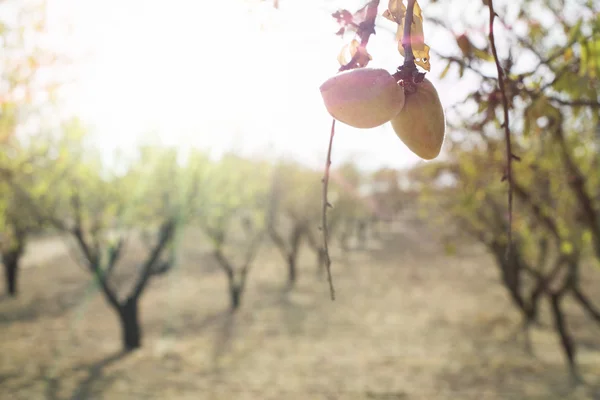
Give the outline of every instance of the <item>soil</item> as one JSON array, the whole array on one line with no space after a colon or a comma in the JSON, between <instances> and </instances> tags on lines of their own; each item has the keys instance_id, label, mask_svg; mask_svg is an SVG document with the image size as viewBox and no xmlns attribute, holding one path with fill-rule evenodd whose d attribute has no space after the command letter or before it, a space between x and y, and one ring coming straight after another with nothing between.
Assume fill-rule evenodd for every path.
<instances>
[{"instance_id":1,"label":"soil","mask_svg":"<svg viewBox=\"0 0 600 400\"><path fill-rule=\"evenodd\" d=\"M492 258L478 245L462 242L450 253L438 231L410 218L401 219L381 240L371 240L366 249L333 250L333 272L337 298L331 302L325 277L317 275L316 256L307 246L302 250L297 287L287 292L285 262L273 246L264 245L250 274L241 308L235 315L228 312L227 279L210 255L207 243L193 233L185 236L176 268L153 279L141 300L142 348L129 354L121 353L119 321L83 267L76 264L61 239L52 238L31 244L20 277L20 297L0 299L0 399L314 399L600 399L600 329L574 307L569 307L568 323L578 343L578 358L585 384L572 387L550 318L546 314L542 324L531 331L533 354L528 354L519 331L519 317L499 281ZM140 262L144 248L133 248L120 268L134 275L136 260ZM600 270L590 271L590 297L600 305Z\"/></svg>"}]
</instances>

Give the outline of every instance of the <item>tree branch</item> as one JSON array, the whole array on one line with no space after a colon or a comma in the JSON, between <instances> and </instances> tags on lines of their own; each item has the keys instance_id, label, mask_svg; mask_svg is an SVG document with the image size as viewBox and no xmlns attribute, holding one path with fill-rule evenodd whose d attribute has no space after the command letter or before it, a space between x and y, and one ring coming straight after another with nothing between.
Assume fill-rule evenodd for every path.
<instances>
[{"instance_id":1,"label":"tree branch","mask_svg":"<svg viewBox=\"0 0 600 400\"><path fill-rule=\"evenodd\" d=\"M140 296L151 275L156 263L159 259L165 246L171 241L175 232L177 222L175 218L172 217L163 223L160 229L159 238L152 251L143 265L141 274L139 276L136 284L130 298L136 298Z\"/></svg>"},{"instance_id":2,"label":"tree branch","mask_svg":"<svg viewBox=\"0 0 600 400\"><path fill-rule=\"evenodd\" d=\"M509 123L509 112L508 101L505 90L503 70L497 53L493 27L496 14L494 10L493 0L488 0L489 16L489 39L497 70L499 88L501 93L504 117L503 125L504 129L506 145L506 152L507 166L506 177L509 185L508 192L508 217L509 221L508 226L508 243L506 255L507 259L510 257L510 244L512 240L512 219L513 197L512 151L511 146L511 137Z\"/></svg>"},{"instance_id":3,"label":"tree branch","mask_svg":"<svg viewBox=\"0 0 600 400\"><path fill-rule=\"evenodd\" d=\"M331 160L332 146L335 133L335 118L332 121L330 137L325 168L324 176L322 180L323 185L322 208L322 222L323 244L324 257L330 291L331 301L335 300L335 289L334 289L331 271L331 261L328 244L328 235L329 235L327 223L327 211L329 207L332 207L328 200L328 189L330 172Z\"/></svg>"},{"instance_id":4,"label":"tree branch","mask_svg":"<svg viewBox=\"0 0 600 400\"><path fill-rule=\"evenodd\" d=\"M568 182L574 193L586 216L585 219L592 234L596 256L600 261L600 219L598 211L595 209L592 198L587 192L585 186L586 179L572 158L565 139L562 127L562 121L559 121L554 132L555 137L560 145L565 165L570 176Z\"/></svg>"},{"instance_id":5,"label":"tree branch","mask_svg":"<svg viewBox=\"0 0 600 400\"><path fill-rule=\"evenodd\" d=\"M234 269L230 262L228 260L223 253L221 247L216 247L213 253L218 263L221 267L226 273L229 279L233 279L234 275Z\"/></svg>"},{"instance_id":6,"label":"tree branch","mask_svg":"<svg viewBox=\"0 0 600 400\"><path fill-rule=\"evenodd\" d=\"M405 58L403 66L405 68L416 70L414 55L412 50L411 37L411 31L413 20L415 0L408 0L405 18L404 24L404 28L402 44L405 54Z\"/></svg>"},{"instance_id":7,"label":"tree branch","mask_svg":"<svg viewBox=\"0 0 600 400\"><path fill-rule=\"evenodd\" d=\"M288 246L285 240L281 234L277 231L272 223L269 223L267 227L268 232L271 239L279 250L285 258L292 250Z\"/></svg>"},{"instance_id":8,"label":"tree branch","mask_svg":"<svg viewBox=\"0 0 600 400\"><path fill-rule=\"evenodd\" d=\"M122 236L115 245L110 245L108 251L108 258L105 276L108 280L117 262L121 255L122 251L125 246L125 240Z\"/></svg>"},{"instance_id":9,"label":"tree branch","mask_svg":"<svg viewBox=\"0 0 600 400\"><path fill-rule=\"evenodd\" d=\"M366 13L366 18L361 24L357 26L357 33L360 39L359 46L356 52L349 62L339 68L339 72L352 69L359 67L358 61L361 55L362 54L366 54L366 47L369 41L371 34L375 34L375 21L380 0L372 0L365 6L355 14L362 12Z\"/></svg>"},{"instance_id":10,"label":"tree branch","mask_svg":"<svg viewBox=\"0 0 600 400\"><path fill-rule=\"evenodd\" d=\"M600 109L600 102L594 100L580 99L569 100L565 100L552 96L546 96L549 100L554 102L560 105L574 107L590 107L596 109Z\"/></svg>"},{"instance_id":11,"label":"tree branch","mask_svg":"<svg viewBox=\"0 0 600 400\"><path fill-rule=\"evenodd\" d=\"M513 185L515 192L520 199L527 204L528 204L536 218L543 223L557 240L561 240L557 224L553 219L542 211L542 207L537 203L525 189L524 187L515 182L514 181Z\"/></svg>"}]
</instances>

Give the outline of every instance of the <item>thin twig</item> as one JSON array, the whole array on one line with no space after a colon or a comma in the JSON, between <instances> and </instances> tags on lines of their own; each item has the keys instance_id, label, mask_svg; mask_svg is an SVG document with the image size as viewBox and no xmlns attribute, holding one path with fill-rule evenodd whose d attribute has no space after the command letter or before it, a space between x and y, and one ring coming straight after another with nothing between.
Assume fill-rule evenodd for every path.
<instances>
[{"instance_id":1,"label":"thin twig","mask_svg":"<svg viewBox=\"0 0 600 400\"><path fill-rule=\"evenodd\" d=\"M404 26L402 44L404 51L404 62L402 66L398 67L397 71L392 75L396 80L396 81L401 83L404 88L405 95L409 95L415 93L417 89L417 85L423 81L425 73L420 73L416 67L414 54L412 50L412 43L411 30L413 21L415 0L408 0L406 11L404 18Z\"/></svg>"},{"instance_id":2,"label":"thin twig","mask_svg":"<svg viewBox=\"0 0 600 400\"><path fill-rule=\"evenodd\" d=\"M331 271L331 260L329 255L328 242L327 210L331 205L329 202L327 197L330 172L332 147L335 133L335 118L332 121L330 137L326 163L325 167L324 176L322 180L323 184L322 217L323 246L325 262L330 291L331 301L335 300L335 289L334 289Z\"/></svg>"},{"instance_id":3,"label":"thin twig","mask_svg":"<svg viewBox=\"0 0 600 400\"><path fill-rule=\"evenodd\" d=\"M513 203L513 188L512 165L512 158L511 138L509 124L509 116L508 101L506 95L504 83L504 75L497 52L496 47L493 26L496 14L493 5L493 0L488 0L489 16L489 37L492 53L494 57L498 75L498 82L501 94L504 116L504 121L503 123L505 135L506 147L507 169L506 176L509 186L508 191L508 230L507 234L508 238L508 244L506 252L506 258L509 259L510 255L510 250L512 242L512 221L513 217L512 213Z\"/></svg>"},{"instance_id":4,"label":"thin twig","mask_svg":"<svg viewBox=\"0 0 600 400\"><path fill-rule=\"evenodd\" d=\"M363 23L356 26L357 31L357 35L360 39L358 48L356 52L349 62L339 68L338 72L340 72L360 67L358 61L361 55L367 54L366 48L368 44L371 35L375 33L375 21L377 16L377 12L380 0L371 0L368 4L356 12L353 16L364 11L366 17Z\"/></svg>"}]
</instances>

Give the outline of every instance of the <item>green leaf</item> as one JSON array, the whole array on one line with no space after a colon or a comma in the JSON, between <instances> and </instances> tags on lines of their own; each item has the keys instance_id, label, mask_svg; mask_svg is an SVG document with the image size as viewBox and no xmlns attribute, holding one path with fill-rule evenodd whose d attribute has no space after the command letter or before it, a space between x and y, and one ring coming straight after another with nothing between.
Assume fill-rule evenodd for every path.
<instances>
[{"instance_id":1,"label":"green leaf","mask_svg":"<svg viewBox=\"0 0 600 400\"><path fill-rule=\"evenodd\" d=\"M493 55L489 52L482 50L478 48L474 47L473 52L473 53L475 57L485 61L494 61L494 59Z\"/></svg>"}]
</instances>

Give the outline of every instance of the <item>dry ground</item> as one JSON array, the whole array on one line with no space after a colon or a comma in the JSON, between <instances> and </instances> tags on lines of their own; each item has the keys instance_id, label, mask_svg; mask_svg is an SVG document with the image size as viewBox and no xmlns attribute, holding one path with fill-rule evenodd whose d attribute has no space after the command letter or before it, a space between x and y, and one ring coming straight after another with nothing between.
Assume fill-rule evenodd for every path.
<instances>
[{"instance_id":1,"label":"dry ground","mask_svg":"<svg viewBox=\"0 0 600 400\"><path fill-rule=\"evenodd\" d=\"M242 308L236 316L228 315L224 276L193 236L186 237L179 266L167 275L154 279L142 300L143 349L128 355L121 355L118 320L92 283L89 275L74 264L59 243L48 239L31 247L21 278L21 296L18 300L0 299L0 399L390 399L600 399L600 330L588 322L580 312L572 312L568 319L580 344L579 358L587 384L571 390L556 338L551 329L539 327L532 334L535 358L524 353L522 343L512 337L519 321L498 281L492 261L476 246L460 247L457 255L447 256L436 232L413 221L401 221L394 233L369 250L334 254L334 275L338 298L334 303L329 300L326 281L315 276L314 256L305 248L302 258L298 287L288 294L281 290L286 276L281 257L271 248L263 248L251 277ZM592 297L600 301L600 289Z\"/></svg>"}]
</instances>

